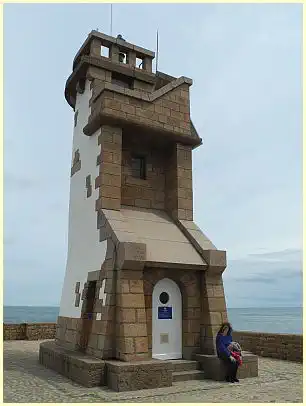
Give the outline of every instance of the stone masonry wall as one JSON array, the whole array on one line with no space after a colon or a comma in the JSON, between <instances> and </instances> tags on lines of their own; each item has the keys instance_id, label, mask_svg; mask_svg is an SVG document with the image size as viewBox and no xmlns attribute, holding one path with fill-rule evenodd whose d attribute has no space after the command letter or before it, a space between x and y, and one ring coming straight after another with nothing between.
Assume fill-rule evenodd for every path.
<instances>
[{"instance_id":1,"label":"stone masonry wall","mask_svg":"<svg viewBox=\"0 0 306 406\"><path fill-rule=\"evenodd\" d=\"M189 85L184 83L176 88L171 90L163 96L160 88L161 97L151 102L129 97L128 95L120 94L119 92L113 93L108 90L104 90L97 98L93 105L92 116L102 109L104 113L126 119L132 122L143 123L161 129L175 132L189 136L191 132L189 98ZM137 91L131 91L131 95L135 96L138 95Z\"/></svg>"},{"instance_id":2,"label":"stone masonry wall","mask_svg":"<svg viewBox=\"0 0 306 406\"><path fill-rule=\"evenodd\" d=\"M177 143L173 145L173 146L170 152L166 170L166 208L172 218L184 220L193 220L193 188L192 181L192 149L190 146Z\"/></svg>"},{"instance_id":3,"label":"stone masonry wall","mask_svg":"<svg viewBox=\"0 0 306 406\"><path fill-rule=\"evenodd\" d=\"M34 340L51 339L55 339L56 327L56 323L23 323L21 324L3 324L3 332L4 340Z\"/></svg>"},{"instance_id":4,"label":"stone masonry wall","mask_svg":"<svg viewBox=\"0 0 306 406\"><path fill-rule=\"evenodd\" d=\"M216 354L215 345L215 338L221 324L228 321L225 297L222 276L221 272L216 274L206 271L205 273L201 273L202 283L201 285L202 289L201 296L203 313L202 311L201 345L201 353L206 354Z\"/></svg>"},{"instance_id":5,"label":"stone masonry wall","mask_svg":"<svg viewBox=\"0 0 306 406\"><path fill-rule=\"evenodd\" d=\"M127 137L123 136L122 153L122 178L121 201L121 205L158 209L165 209L165 150L160 147L152 148L152 144L138 137L128 135ZM134 154L144 156L146 160L146 179L140 179L132 176L132 158Z\"/></svg>"},{"instance_id":6,"label":"stone masonry wall","mask_svg":"<svg viewBox=\"0 0 306 406\"><path fill-rule=\"evenodd\" d=\"M55 334L56 343L64 347L72 350L76 349L80 339L78 332L78 326L80 322L81 322L79 318L73 318L58 316Z\"/></svg>"},{"instance_id":7,"label":"stone masonry wall","mask_svg":"<svg viewBox=\"0 0 306 406\"><path fill-rule=\"evenodd\" d=\"M266 333L255 332L233 331L233 339L241 344L242 348L259 356L268 357L293 361L302 362L303 356L303 335Z\"/></svg>"},{"instance_id":8,"label":"stone masonry wall","mask_svg":"<svg viewBox=\"0 0 306 406\"><path fill-rule=\"evenodd\" d=\"M95 188L99 188L99 198L96 202L96 209L97 211L103 208L115 210L120 210L121 202L121 169L122 137L122 129L120 128L103 125L101 128L101 133L98 138L98 142L101 146L101 150L100 154L97 158L97 165L99 165L99 175L95 181Z\"/></svg>"},{"instance_id":9,"label":"stone masonry wall","mask_svg":"<svg viewBox=\"0 0 306 406\"><path fill-rule=\"evenodd\" d=\"M291 361L302 362L303 356L303 335L289 334L263 333L257 332L235 331L233 333L233 339L241 344L244 350L251 352L259 356L266 357L289 360ZM23 324L3 324L4 336L4 340L34 340L55 339L56 323L25 323Z\"/></svg>"},{"instance_id":10,"label":"stone masonry wall","mask_svg":"<svg viewBox=\"0 0 306 406\"><path fill-rule=\"evenodd\" d=\"M144 290L143 271L131 270L120 270L117 281L116 330L116 358L123 361L141 361L150 358L148 346L149 331L147 329Z\"/></svg>"}]
</instances>

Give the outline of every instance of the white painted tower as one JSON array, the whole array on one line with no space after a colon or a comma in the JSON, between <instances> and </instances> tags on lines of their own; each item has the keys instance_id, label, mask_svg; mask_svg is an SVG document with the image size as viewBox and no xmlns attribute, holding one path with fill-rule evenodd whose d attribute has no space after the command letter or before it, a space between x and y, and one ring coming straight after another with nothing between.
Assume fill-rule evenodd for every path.
<instances>
[{"instance_id":1,"label":"white painted tower","mask_svg":"<svg viewBox=\"0 0 306 406\"><path fill-rule=\"evenodd\" d=\"M92 94L90 86L91 82L87 79L85 82L84 90L76 93L73 136L73 145L70 187L69 216L68 241L68 250L66 272L62 292L59 315L62 317L75 318L81 317L82 298L81 295L88 276L88 272L100 270L101 266L105 259L107 244L106 240L100 242L97 224L96 201L99 197L99 189L95 189L95 180L99 175L99 166L97 166L97 157L100 152L100 148L98 144L98 138L99 130L89 138L84 134L83 129L88 122L89 117L91 113L91 108L89 104Z\"/></svg>"}]
</instances>

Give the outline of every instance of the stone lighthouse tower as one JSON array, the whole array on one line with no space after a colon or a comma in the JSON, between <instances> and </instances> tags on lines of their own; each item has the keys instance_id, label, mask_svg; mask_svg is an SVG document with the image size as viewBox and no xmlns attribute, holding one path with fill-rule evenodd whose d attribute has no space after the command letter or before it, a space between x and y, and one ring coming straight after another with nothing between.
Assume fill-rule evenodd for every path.
<instances>
[{"instance_id":1,"label":"stone lighthouse tower","mask_svg":"<svg viewBox=\"0 0 306 406\"><path fill-rule=\"evenodd\" d=\"M40 350L40 362L87 386L106 385L116 390L137 389L171 385L175 375L175 363L194 362L199 366L216 359L214 337L221 323L228 319L221 275L226 266L226 252L218 250L193 221L192 150L201 145L201 140L191 121L189 91L193 81L186 77L175 78L159 72L151 72L154 53L124 40L92 31L78 52L73 63L73 71L66 83L65 96L74 113L73 145L71 171L67 268L64 281L55 341L42 344ZM209 368L204 376L213 375Z\"/></svg>"}]
</instances>

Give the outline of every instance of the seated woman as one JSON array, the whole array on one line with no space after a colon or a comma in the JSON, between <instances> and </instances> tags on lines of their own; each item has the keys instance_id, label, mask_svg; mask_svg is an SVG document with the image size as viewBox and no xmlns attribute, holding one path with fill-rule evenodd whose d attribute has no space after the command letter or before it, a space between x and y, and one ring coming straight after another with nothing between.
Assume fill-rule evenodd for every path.
<instances>
[{"instance_id":1,"label":"seated woman","mask_svg":"<svg viewBox=\"0 0 306 406\"><path fill-rule=\"evenodd\" d=\"M226 382L240 382L237 378L237 372L239 364L231 354L228 347L232 341L232 328L229 322L222 324L218 333L216 337L216 345L217 353L218 357L224 361L226 370Z\"/></svg>"}]
</instances>

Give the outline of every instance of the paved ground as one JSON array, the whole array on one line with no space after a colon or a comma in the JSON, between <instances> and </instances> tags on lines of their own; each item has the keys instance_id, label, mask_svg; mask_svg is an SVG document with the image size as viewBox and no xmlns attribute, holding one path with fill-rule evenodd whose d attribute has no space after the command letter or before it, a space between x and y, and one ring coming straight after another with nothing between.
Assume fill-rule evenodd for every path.
<instances>
[{"instance_id":1,"label":"paved ground","mask_svg":"<svg viewBox=\"0 0 306 406\"><path fill-rule=\"evenodd\" d=\"M117 393L104 388L87 389L42 366L38 362L38 350L40 341L5 341L4 346L4 402L21 402L25 403L42 402L70 402L74 403L105 402L141 402L145 403L162 402L229 402L233 403L242 402L302 402L302 364L266 358L259 358L259 377L244 379L238 384L221 383L207 380L176 383L171 388L166 388L133 392Z\"/></svg>"}]
</instances>

